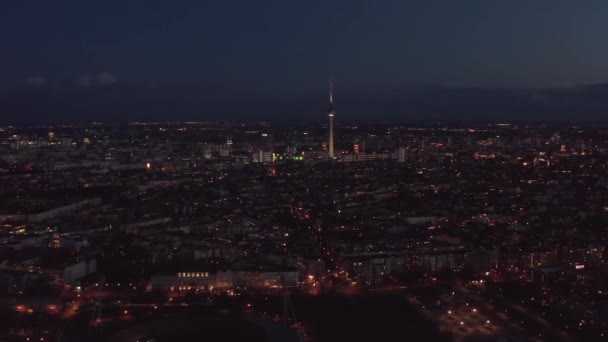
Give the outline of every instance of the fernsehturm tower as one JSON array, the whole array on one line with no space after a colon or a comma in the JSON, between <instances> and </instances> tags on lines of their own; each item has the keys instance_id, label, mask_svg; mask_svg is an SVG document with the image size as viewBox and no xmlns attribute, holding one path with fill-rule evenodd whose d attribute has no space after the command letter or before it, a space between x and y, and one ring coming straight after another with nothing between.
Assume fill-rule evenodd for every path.
<instances>
[{"instance_id":1,"label":"fernsehturm tower","mask_svg":"<svg viewBox=\"0 0 608 342\"><path fill-rule=\"evenodd\" d=\"M329 87L329 107L328 111L329 123L329 158L333 159L334 157L334 149L333 120L335 113L333 101L333 86L332 82L330 82Z\"/></svg>"}]
</instances>

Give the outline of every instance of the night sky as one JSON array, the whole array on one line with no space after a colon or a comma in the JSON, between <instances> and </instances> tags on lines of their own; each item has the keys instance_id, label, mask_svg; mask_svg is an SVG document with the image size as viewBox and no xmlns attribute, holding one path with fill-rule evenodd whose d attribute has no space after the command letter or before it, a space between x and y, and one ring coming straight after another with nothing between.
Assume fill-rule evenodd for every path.
<instances>
[{"instance_id":1,"label":"night sky","mask_svg":"<svg viewBox=\"0 0 608 342\"><path fill-rule=\"evenodd\" d=\"M575 119L602 120L608 111L608 65L608 2L604 0L523 0L501 1L406 0L210 1L123 0L117 1L3 1L0 5L0 122L14 121L211 119L321 119L325 118L327 80L336 80L337 119L481 119L498 120L521 119Z\"/></svg>"}]
</instances>

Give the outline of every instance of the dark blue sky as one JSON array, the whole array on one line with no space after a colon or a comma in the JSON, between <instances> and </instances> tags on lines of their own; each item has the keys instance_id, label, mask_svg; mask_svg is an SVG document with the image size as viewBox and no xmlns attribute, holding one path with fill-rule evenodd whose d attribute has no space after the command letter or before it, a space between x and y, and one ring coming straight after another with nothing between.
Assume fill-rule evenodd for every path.
<instances>
[{"instance_id":1,"label":"dark blue sky","mask_svg":"<svg viewBox=\"0 0 608 342\"><path fill-rule=\"evenodd\" d=\"M206 95L211 101L244 101L248 107L235 107L227 114L249 111L254 115L267 112L272 101L306 106L303 99L317 101L330 76L336 80L339 94L362 94L379 101L375 95L389 89L398 97L400 90L432 85L484 88L543 88L608 82L608 19L608 2L604 0L513 0L509 1L397 0L310 0L306 1L274 0L173 1L159 0L41 1L3 1L0 5L0 90L13 92L0 98L0 113L44 113L45 109L28 103L30 107L26 112L19 106L30 98L22 88L16 96L13 89L24 86L35 87L38 99L43 96L47 110L66 111L77 87L86 88L93 104L104 102L95 95L103 87L124 87L115 91L107 108L108 113L145 112L150 105L145 98L175 87L181 89L167 98L168 102L184 100L186 116L210 110L222 115L222 106L204 108L206 101L196 99L199 89L209 87L218 90ZM91 111L83 101L77 110L103 118L103 111ZM136 102L120 99L121 95L140 97ZM385 110L396 112L404 108L388 106ZM57 101L64 106L52 107ZM367 113L352 113L363 117Z\"/></svg>"}]
</instances>

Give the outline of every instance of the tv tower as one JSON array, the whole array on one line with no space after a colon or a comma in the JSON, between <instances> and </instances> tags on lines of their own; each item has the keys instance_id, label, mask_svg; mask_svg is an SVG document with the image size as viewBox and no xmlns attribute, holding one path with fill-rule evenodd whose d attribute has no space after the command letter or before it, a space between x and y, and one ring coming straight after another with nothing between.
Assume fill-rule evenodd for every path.
<instances>
[{"instance_id":1,"label":"tv tower","mask_svg":"<svg viewBox=\"0 0 608 342\"><path fill-rule=\"evenodd\" d=\"M333 120L335 113L333 101L333 84L331 81L329 84L329 107L328 111L329 123L329 158L332 159L334 158L334 147L333 124Z\"/></svg>"}]
</instances>

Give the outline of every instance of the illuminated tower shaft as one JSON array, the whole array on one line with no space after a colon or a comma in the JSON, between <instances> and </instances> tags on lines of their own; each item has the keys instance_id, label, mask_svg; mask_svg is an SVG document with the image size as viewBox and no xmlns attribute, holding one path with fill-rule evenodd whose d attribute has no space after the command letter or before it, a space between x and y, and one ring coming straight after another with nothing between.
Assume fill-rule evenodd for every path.
<instances>
[{"instance_id":1,"label":"illuminated tower shaft","mask_svg":"<svg viewBox=\"0 0 608 342\"><path fill-rule=\"evenodd\" d=\"M333 128L333 116L330 115L329 118L329 156L330 158L334 158L334 147Z\"/></svg>"},{"instance_id":2,"label":"illuminated tower shaft","mask_svg":"<svg viewBox=\"0 0 608 342\"><path fill-rule=\"evenodd\" d=\"M329 158L333 159L334 157L334 148L333 121L335 113L333 102L333 85L330 81L329 107L328 111L329 123Z\"/></svg>"}]
</instances>

